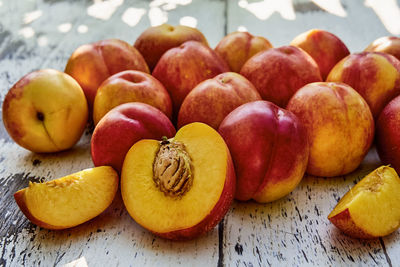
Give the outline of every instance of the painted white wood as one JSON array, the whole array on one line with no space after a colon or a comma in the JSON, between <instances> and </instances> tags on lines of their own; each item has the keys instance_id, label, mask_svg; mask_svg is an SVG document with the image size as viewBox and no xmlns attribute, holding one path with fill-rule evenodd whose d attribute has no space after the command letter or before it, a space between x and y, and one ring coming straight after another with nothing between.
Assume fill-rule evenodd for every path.
<instances>
[{"instance_id":1,"label":"painted white wood","mask_svg":"<svg viewBox=\"0 0 400 267\"><path fill-rule=\"evenodd\" d=\"M311 177L306 177L297 189L287 197L273 203L263 205L252 202L244 203L235 202L220 228L216 228L208 234L196 240L185 242L172 242L155 237L135 223L126 212L119 196L106 212L88 223L66 231L48 231L32 225L18 209L12 197L13 192L26 186L29 180L42 178L49 180L93 166L90 156L90 134L88 130L78 144L70 151L48 155L30 153L12 142L0 122L0 200L2 209L0 219L0 265L11 266L61 266L77 260L90 266L172 266L181 265L205 266L225 265L252 266L281 265L285 266L340 265L400 265L400 231L380 240L362 241L346 237L331 225L326 218L341 196L364 175L380 164L374 149L368 156L358 171L348 176L328 179ZM280 11L288 18L295 16L295 20L287 20L275 11L265 20L259 19L244 7L246 1L211 0L175 1L133 1L111 0L105 7L91 2L53 0L31 1L18 0L12 1L0 0L0 98L2 102L8 89L23 75L35 69L46 68L63 69L72 51L82 44L108 38L119 38L132 43L145 28L166 18L170 24L181 22L197 23L197 27L204 33L213 48L227 32L235 31L241 25L253 33L265 36L276 46L288 44L296 35L311 28L322 28L337 34L353 52L361 50L378 37L390 34L372 8L365 6L362 0L335 0L334 15L320 9L328 1L285 0L287 11ZM93 10L106 10L103 19L92 17L97 14ZM346 17L338 17L344 10Z\"/></svg>"}]
</instances>

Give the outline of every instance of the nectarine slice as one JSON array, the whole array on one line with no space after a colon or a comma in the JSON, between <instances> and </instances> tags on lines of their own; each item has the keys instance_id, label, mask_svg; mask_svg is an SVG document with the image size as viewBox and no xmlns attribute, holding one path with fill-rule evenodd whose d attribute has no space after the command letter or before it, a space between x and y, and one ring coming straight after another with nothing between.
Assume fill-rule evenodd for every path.
<instances>
[{"instance_id":1,"label":"nectarine slice","mask_svg":"<svg viewBox=\"0 0 400 267\"><path fill-rule=\"evenodd\" d=\"M374 238L388 235L400 227L400 179L394 169L386 166L382 166L372 172L355 185L350 191L346 193L328 217L329 220L346 234L353 237L360 238Z\"/></svg>"},{"instance_id":2,"label":"nectarine slice","mask_svg":"<svg viewBox=\"0 0 400 267\"><path fill-rule=\"evenodd\" d=\"M202 123L191 123L181 128L174 138L161 141L145 139L134 144L127 154L123 165L121 179L121 191L124 203L129 213L136 222L156 234L165 238L174 239L188 239L193 238L213 228L223 217L229 208L234 196L235 178L233 166L229 151L222 137L211 127Z\"/></svg>"},{"instance_id":3,"label":"nectarine slice","mask_svg":"<svg viewBox=\"0 0 400 267\"><path fill-rule=\"evenodd\" d=\"M84 170L55 180L42 183L34 183L30 182L28 187L18 191L13 195L16 201L21 210L32 223L47 229L63 229L73 227L83 223L95 217L105 210L112 202L117 191L119 178L115 170L108 166L104 166Z\"/></svg>"}]
</instances>

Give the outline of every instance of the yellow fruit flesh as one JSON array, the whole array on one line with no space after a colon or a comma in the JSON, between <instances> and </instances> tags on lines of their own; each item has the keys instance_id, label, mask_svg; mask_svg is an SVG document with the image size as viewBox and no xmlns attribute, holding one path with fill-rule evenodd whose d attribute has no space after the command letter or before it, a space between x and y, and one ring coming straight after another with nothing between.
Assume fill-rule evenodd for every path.
<instances>
[{"instance_id":1,"label":"yellow fruit flesh","mask_svg":"<svg viewBox=\"0 0 400 267\"><path fill-rule=\"evenodd\" d=\"M144 227L154 232L163 233L189 228L201 222L211 211L219 200L225 183L227 167L227 152L225 143L216 131L210 127L200 123L193 123L180 129L173 140L183 143L192 160L193 168L193 183L189 190L181 197L171 197L160 191L153 180L153 162L159 147L159 142L154 140L141 140L130 149L125 159L121 179L121 189L123 200L128 211L135 221Z\"/></svg>"},{"instance_id":2,"label":"yellow fruit flesh","mask_svg":"<svg viewBox=\"0 0 400 267\"><path fill-rule=\"evenodd\" d=\"M387 235L399 228L400 224L400 179L394 169L384 166L374 171L364 178L345 195L327 218L331 218L348 209L351 219L358 228L367 234L375 237Z\"/></svg>"},{"instance_id":3,"label":"yellow fruit flesh","mask_svg":"<svg viewBox=\"0 0 400 267\"><path fill-rule=\"evenodd\" d=\"M115 195L118 188L118 175L111 167L105 166L84 170L55 180L44 183L30 183L28 188L23 189L24 193L23 198L27 209L32 217L39 221L51 226L46 228L67 228L75 226L87 221L98 215L110 205Z\"/></svg>"}]
</instances>

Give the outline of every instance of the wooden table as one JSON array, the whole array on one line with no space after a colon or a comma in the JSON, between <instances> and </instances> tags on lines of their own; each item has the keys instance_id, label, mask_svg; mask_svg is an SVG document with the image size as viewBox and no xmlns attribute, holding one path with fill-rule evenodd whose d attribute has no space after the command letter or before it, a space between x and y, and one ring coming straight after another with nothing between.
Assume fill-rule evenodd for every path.
<instances>
[{"instance_id":1,"label":"wooden table","mask_svg":"<svg viewBox=\"0 0 400 267\"><path fill-rule=\"evenodd\" d=\"M344 177L330 178L305 177L297 189L285 198L270 204L244 203L235 202L223 221L216 228L206 235L190 242L173 242L157 238L139 226L130 218L118 196L110 208L93 220L73 229L62 231L51 231L39 228L29 222L19 210L13 198L13 193L28 185L28 181L51 180L93 166L90 156L90 132L86 131L78 144L72 150L48 155L31 153L15 144L0 123L0 202L1 210L0 225L0 266L61 266L65 264L85 266L214 266L321 265L341 266L361 265L400 266L400 230L387 237L369 241L352 239L342 234L327 220L327 216L343 194L366 174L381 164L373 148L358 170ZM391 34L400 35L400 17L399 0L344 0L326 1L286 0L266 2L215 0L146 1L142 0L132 1L115 0L104 2L53 0L32 1L22 0L0 0L0 98L2 102L8 89L25 74L36 69L51 68L63 70L69 56L79 45L107 38L119 38L132 43L143 30L150 26L167 21L172 24L183 23L198 27L208 39L213 48L226 33L245 28L252 33L266 37L276 46L286 45L298 34L312 28L323 28L339 36L348 46L352 52L362 51L368 44L378 37Z\"/></svg>"}]
</instances>

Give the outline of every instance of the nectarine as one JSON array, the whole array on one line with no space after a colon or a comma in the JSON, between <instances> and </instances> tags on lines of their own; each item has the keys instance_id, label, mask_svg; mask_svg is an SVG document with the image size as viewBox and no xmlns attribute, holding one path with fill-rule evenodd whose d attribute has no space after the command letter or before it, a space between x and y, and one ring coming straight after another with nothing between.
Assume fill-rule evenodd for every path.
<instances>
[{"instance_id":1,"label":"nectarine","mask_svg":"<svg viewBox=\"0 0 400 267\"><path fill-rule=\"evenodd\" d=\"M21 210L31 222L41 227L49 229L63 229L73 227L83 223L95 217L104 211L112 202L117 191L119 179L117 173L111 167L105 166L88 169L54 180L43 183L34 183L30 182L28 187L18 191L13 195L16 201Z\"/></svg>"},{"instance_id":2,"label":"nectarine","mask_svg":"<svg viewBox=\"0 0 400 267\"><path fill-rule=\"evenodd\" d=\"M162 237L176 240L191 239L212 229L224 216L228 210L233 199L235 184L235 175L229 151L225 143L221 137L215 130L203 123L192 123L181 128L174 138L161 140L142 140L134 144L127 154L123 165L121 179L121 191L124 204L132 218L143 227Z\"/></svg>"},{"instance_id":3,"label":"nectarine","mask_svg":"<svg viewBox=\"0 0 400 267\"><path fill-rule=\"evenodd\" d=\"M376 238L388 235L396 230L400 227L400 179L394 169L386 166L382 166L372 172L360 181L344 195L337 205L329 215L328 218L332 223L346 234L352 237L361 238Z\"/></svg>"},{"instance_id":4,"label":"nectarine","mask_svg":"<svg viewBox=\"0 0 400 267\"><path fill-rule=\"evenodd\" d=\"M69 59L65 68L65 72L73 77L81 86L85 93L87 100L90 112L92 111L94 99L98 88L102 82L112 75L125 70L137 70L149 73L149 69L142 55L132 46L124 41L117 39L108 39L80 46L74 51Z\"/></svg>"},{"instance_id":5,"label":"nectarine","mask_svg":"<svg viewBox=\"0 0 400 267\"><path fill-rule=\"evenodd\" d=\"M143 56L148 65L151 71L156 65L158 61L165 52L172 48L177 47L187 41L197 41L202 43L208 47L208 42L202 33L198 29L187 26L181 25L174 26L167 24L162 24L162 25L151 27L142 32L140 36L136 40L134 46Z\"/></svg>"},{"instance_id":6,"label":"nectarine","mask_svg":"<svg viewBox=\"0 0 400 267\"><path fill-rule=\"evenodd\" d=\"M377 118L379 114L386 104L395 97L400 94L400 61L393 56L388 54L376 52L364 52L360 53L352 54L343 59L332 69L327 78L327 82L342 82L348 84L354 89L365 99L369 106L374 117Z\"/></svg>"},{"instance_id":7,"label":"nectarine","mask_svg":"<svg viewBox=\"0 0 400 267\"><path fill-rule=\"evenodd\" d=\"M177 117L181 105L184 99L191 90L199 83L204 80L212 78L217 75L224 72L228 72L229 68L225 62L210 48L199 42L193 41L188 41L178 47L170 49L161 57L152 74L156 78L165 86L171 97L173 104L174 123Z\"/></svg>"},{"instance_id":8,"label":"nectarine","mask_svg":"<svg viewBox=\"0 0 400 267\"><path fill-rule=\"evenodd\" d=\"M332 68L342 59L350 54L349 50L343 42L335 35L327 31L322 30L318 29L312 29L297 36L291 41L291 45L299 47L305 51L315 60L319 67L321 74L323 80L325 80L329 73Z\"/></svg>"},{"instance_id":9,"label":"nectarine","mask_svg":"<svg viewBox=\"0 0 400 267\"><path fill-rule=\"evenodd\" d=\"M16 143L29 150L40 153L45 152L57 152L71 148L80 138L85 128L88 117L88 108L84 94L78 83L70 76L62 72L50 69L44 69L30 73L21 78L9 91L4 100L2 109L5 128Z\"/></svg>"},{"instance_id":10,"label":"nectarine","mask_svg":"<svg viewBox=\"0 0 400 267\"><path fill-rule=\"evenodd\" d=\"M166 115L159 110L147 104L138 102L130 102L118 106L112 109L99 121L94 130L91 141L91 153L93 162L95 166L104 166L102 165L112 166L116 171L120 172L126 154L132 145L138 141L145 138L160 139L162 136L171 137L175 134L175 129L173 125Z\"/></svg>"},{"instance_id":11,"label":"nectarine","mask_svg":"<svg viewBox=\"0 0 400 267\"><path fill-rule=\"evenodd\" d=\"M319 69L317 64L312 57L300 48L292 46L284 46L277 48L273 48L260 52L249 59L243 66L240 73L250 81L256 88L264 100L270 101L281 107L285 107L289 100L296 91L308 83L322 81Z\"/></svg>"},{"instance_id":12,"label":"nectarine","mask_svg":"<svg viewBox=\"0 0 400 267\"><path fill-rule=\"evenodd\" d=\"M290 193L302 179L307 166L309 150L306 132L302 124L294 114L267 101L254 101L240 106L227 115L220 125L219 132L227 144L232 156L237 178L237 184L235 198L239 200L246 200L253 199L262 203L274 201Z\"/></svg>"},{"instance_id":13,"label":"nectarine","mask_svg":"<svg viewBox=\"0 0 400 267\"><path fill-rule=\"evenodd\" d=\"M121 104L131 102L140 102L148 104L160 110L171 119L172 115L172 104L170 96L163 85L159 81L149 74L138 71L128 70L116 74L110 77L103 82L98 89L95 97L93 109L93 120L96 125L103 116L111 109Z\"/></svg>"},{"instance_id":14,"label":"nectarine","mask_svg":"<svg viewBox=\"0 0 400 267\"><path fill-rule=\"evenodd\" d=\"M330 177L348 174L357 168L367 153L372 143L374 134L374 121L370 110L365 100L351 87L343 83L335 83L319 82L309 84L298 90L288 103L287 109L295 114L307 129L310 146L310 154L307 169L307 173L317 176Z\"/></svg>"},{"instance_id":15,"label":"nectarine","mask_svg":"<svg viewBox=\"0 0 400 267\"><path fill-rule=\"evenodd\" d=\"M260 36L254 36L247 32L234 32L225 36L218 44L215 49L214 49L219 56L225 60L229 66L231 71L236 72L240 72L243 65L246 61L257 53L261 51L266 50L272 47L271 43L265 38Z\"/></svg>"},{"instance_id":16,"label":"nectarine","mask_svg":"<svg viewBox=\"0 0 400 267\"><path fill-rule=\"evenodd\" d=\"M200 83L187 95L182 104L178 116L178 128L186 124L193 122L203 122L217 130L222 120L233 110L237 107L245 103L262 99L255 87L245 78L241 75L233 72L228 72L217 75L212 79L206 80Z\"/></svg>"}]
</instances>

